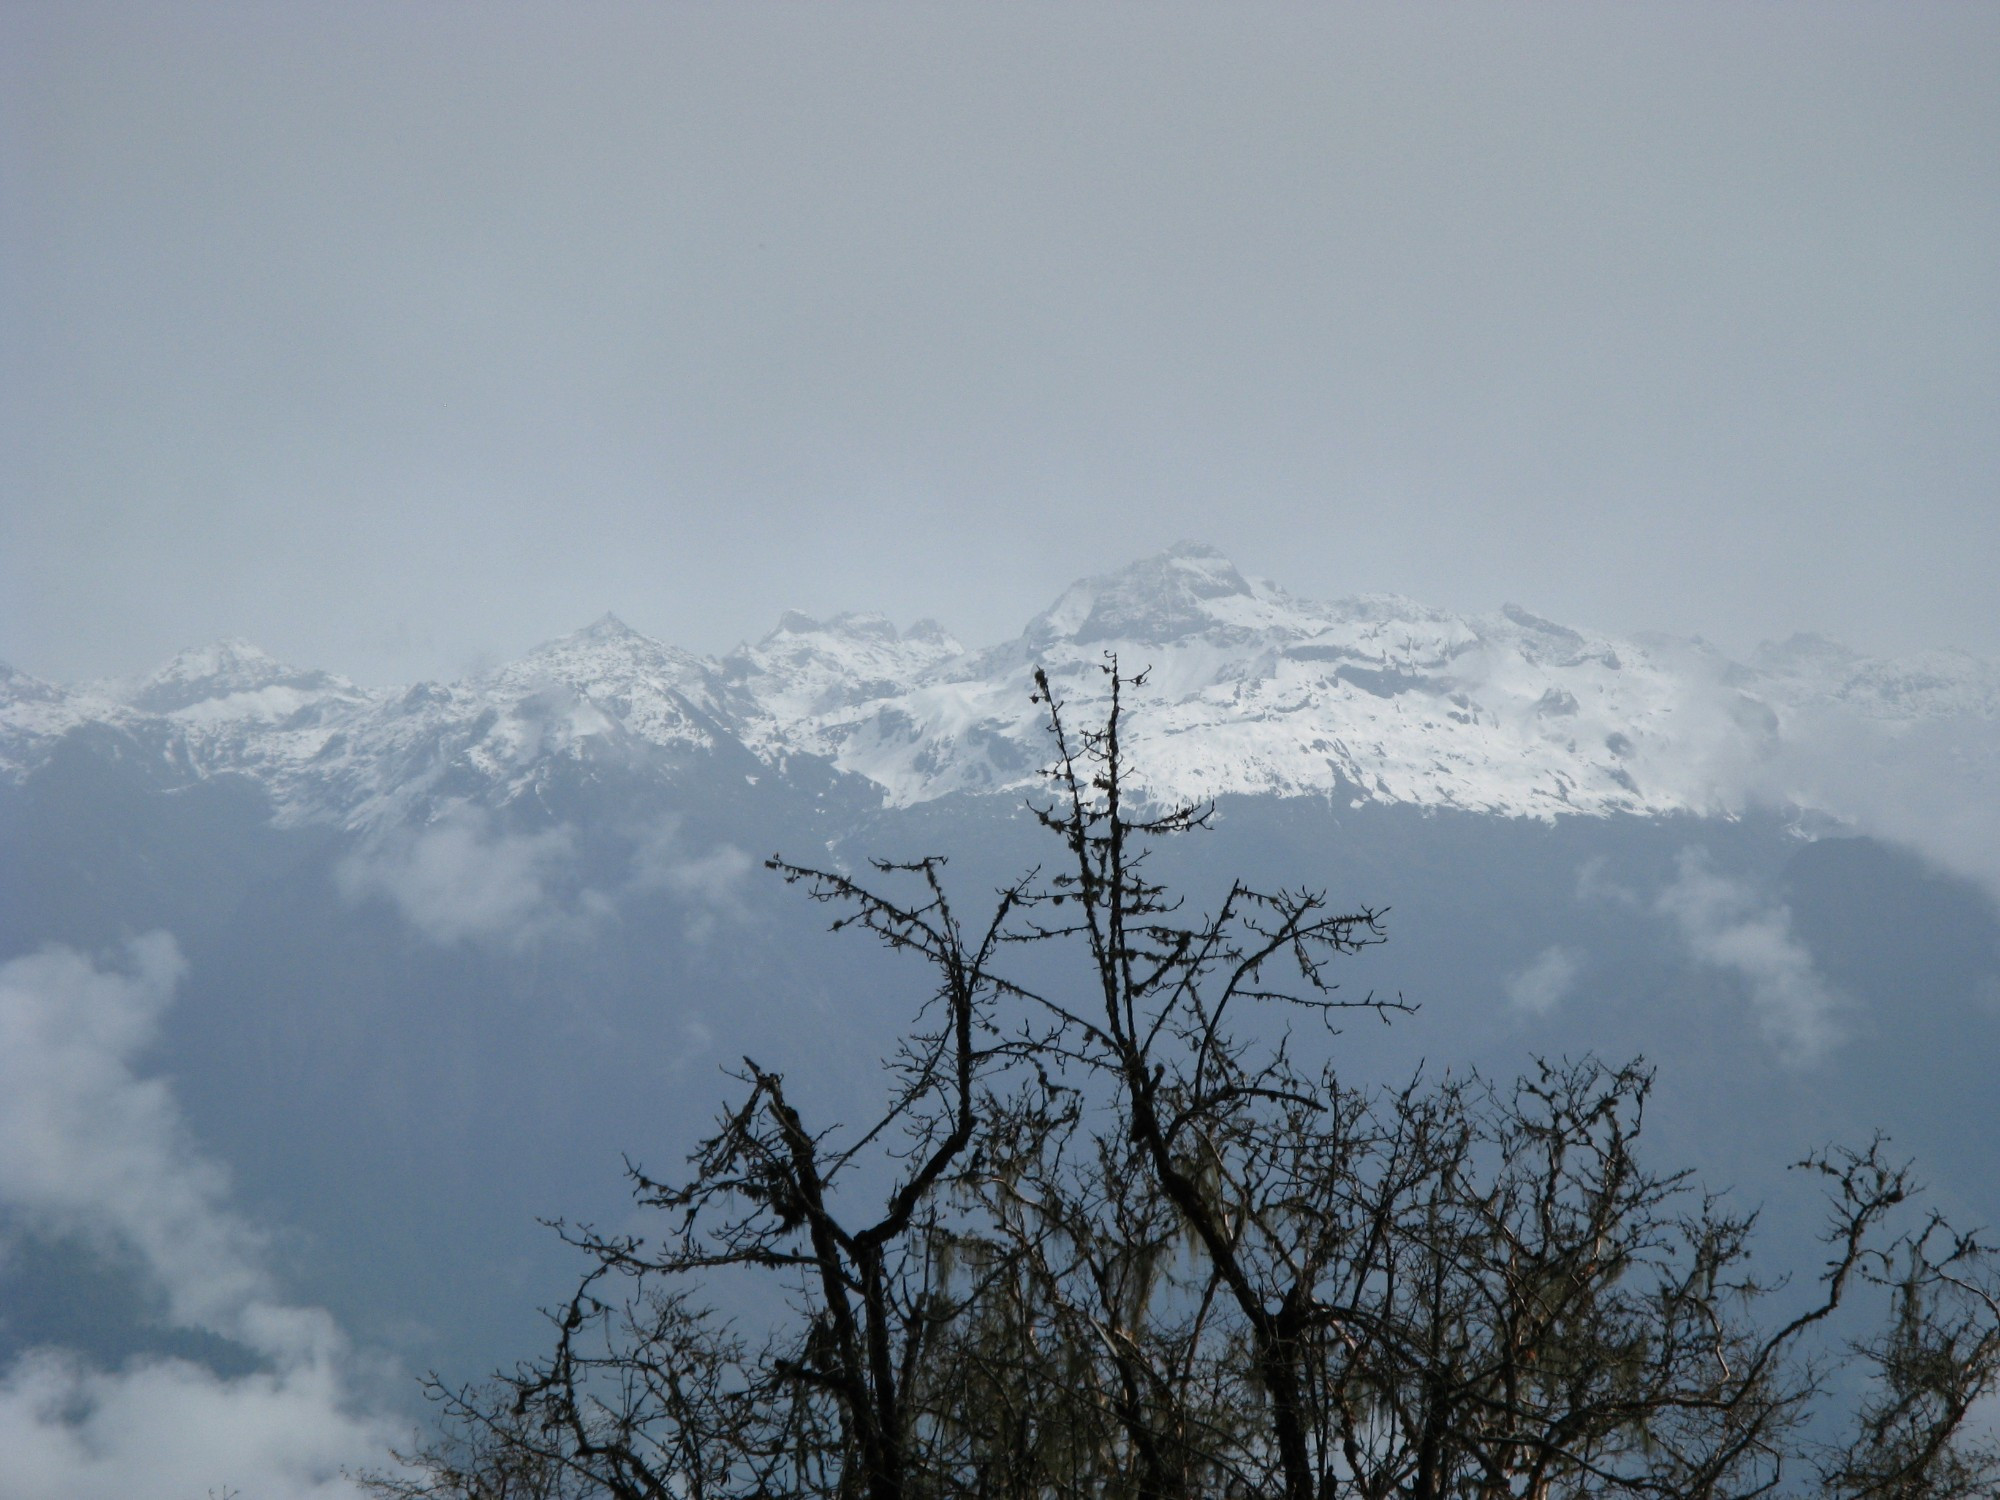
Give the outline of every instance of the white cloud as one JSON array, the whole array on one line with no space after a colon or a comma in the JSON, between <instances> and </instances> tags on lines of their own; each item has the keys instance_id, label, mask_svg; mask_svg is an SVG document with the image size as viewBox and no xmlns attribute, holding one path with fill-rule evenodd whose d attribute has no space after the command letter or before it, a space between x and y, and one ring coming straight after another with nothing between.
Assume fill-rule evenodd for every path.
<instances>
[{"instance_id":1,"label":"white cloud","mask_svg":"<svg viewBox=\"0 0 2000 1500\"><path fill-rule=\"evenodd\" d=\"M1754 1021L1783 1064L1801 1069L1817 1063L1843 1039L1841 1019L1846 1003L1825 985L1814 968L1810 952L1793 932L1788 908L1761 900L1747 883L1715 872L1701 852L1690 849L1681 854L1676 879L1657 896L1653 908L1676 925L1691 954L1700 962L1735 974L1745 984Z\"/></svg>"},{"instance_id":2,"label":"white cloud","mask_svg":"<svg viewBox=\"0 0 2000 1500\"><path fill-rule=\"evenodd\" d=\"M228 1491L280 1500L329 1500L357 1493L342 1468L381 1465L394 1431L357 1396L355 1359L329 1314L283 1301L263 1261L263 1239L229 1207L227 1174L198 1150L164 1081L139 1077L133 1066L154 1040L184 965L170 936L157 932L128 945L122 968L104 968L68 949L54 948L0 966L0 1206L29 1228L113 1244L135 1254L164 1298L169 1321L231 1339L260 1358L258 1372L226 1377L183 1359L147 1358L107 1371L62 1350L34 1350L0 1373L0 1486L8 1500L179 1500Z\"/></svg>"},{"instance_id":3,"label":"white cloud","mask_svg":"<svg viewBox=\"0 0 2000 1500\"><path fill-rule=\"evenodd\" d=\"M1570 993L1580 969L1580 963L1574 955L1560 946L1551 946L1543 950L1526 968L1506 979L1505 992L1509 1003L1518 1010L1537 1016L1550 1014Z\"/></svg>"},{"instance_id":4,"label":"white cloud","mask_svg":"<svg viewBox=\"0 0 2000 1500\"><path fill-rule=\"evenodd\" d=\"M744 876L754 867L755 861L736 846L724 843L699 856L682 855L669 843L647 845L635 862L634 885L639 888L658 888L715 905L733 904L735 890Z\"/></svg>"},{"instance_id":5,"label":"white cloud","mask_svg":"<svg viewBox=\"0 0 2000 1500\"><path fill-rule=\"evenodd\" d=\"M135 1077L130 1062L150 1044L184 966L170 936L155 932L128 945L128 972L104 972L73 951L53 948L0 968L0 1202L50 1233L107 1235L134 1248L158 1272L176 1321L236 1337L236 1330L217 1325L222 1313L268 1293L255 1262L260 1248L246 1227L222 1211L228 1184L221 1170L194 1153L165 1082Z\"/></svg>"},{"instance_id":6,"label":"white cloud","mask_svg":"<svg viewBox=\"0 0 2000 1500\"><path fill-rule=\"evenodd\" d=\"M59 1351L36 1351L0 1375L0 1454L5 1454L7 1500L186 1500L234 1494L266 1500L348 1500L362 1493L346 1472L387 1467L385 1447L393 1435L377 1420L353 1413L336 1363L322 1359L228 1380L184 1360L146 1360L115 1371L97 1370Z\"/></svg>"},{"instance_id":7,"label":"white cloud","mask_svg":"<svg viewBox=\"0 0 2000 1500\"><path fill-rule=\"evenodd\" d=\"M335 865L335 885L349 902L385 899L424 937L443 945L466 941L499 941L517 945L548 937L581 934L614 917L621 897L664 891L690 908L685 931L692 942L704 939L720 919L742 917L741 883L757 861L728 842L697 853L682 839L680 819L668 818L637 832L627 873L607 889L578 884L576 832L566 825L529 834L506 832L486 810L461 802L419 828L398 828L377 836Z\"/></svg>"},{"instance_id":8,"label":"white cloud","mask_svg":"<svg viewBox=\"0 0 2000 1500\"><path fill-rule=\"evenodd\" d=\"M739 892L744 879L756 866L756 861L733 844L723 843L697 855L681 839L679 819L670 818L655 826L636 846L626 890L633 892L665 891L693 907L684 924L684 934L690 942L703 942L715 929L720 919L741 920L746 916Z\"/></svg>"},{"instance_id":9,"label":"white cloud","mask_svg":"<svg viewBox=\"0 0 2000 1500\"><path fill-rule=\"evenodd\" d=\"M2000 731L1991 719L1963 718L1890 725L1864 721L1819 727L1814 738L1784 766L1791 778L1781 788L1794 800L1850 816L1861 831L1910 847L1944 869L1979 882L2000 901Z\"/></svg>"},{"instance_id":10,"label":"white cloud","mask_svg":"<svg viewBox=\"0 0 2000 1500\"><path fill-rule=\"evenodd\" d=\"M350 902L376 897L388 899L414 928L440 944L499 937L524 942L566 919L553 895L553 878L574 853L574 834L564 827L524 835L498 829L489 813L468 804L457 804L420 829L394 829L340 862L335 871L336 886Z\"/></svg>"},{"instance_id":11,"label":"white cloud","mask_svg":"<svg viewBox=\"0 0 2000 1500\"><path fill-rule=\"evenodd\" d=\"M1971 710L1941 717L1876 718L1842 703L1818 703L1787 709L1782 735L1753 743L1717 735L1695 772L1709 779L1708 789L1717 805L1738 809L1751 805L1809 809L1855 831L1907 847L1943 869L1980 883L2000 901L2000 736L1990 715ZM1705 708L1697 693L1683 707L1698 716Z\"/></svg>"}]
</instances>

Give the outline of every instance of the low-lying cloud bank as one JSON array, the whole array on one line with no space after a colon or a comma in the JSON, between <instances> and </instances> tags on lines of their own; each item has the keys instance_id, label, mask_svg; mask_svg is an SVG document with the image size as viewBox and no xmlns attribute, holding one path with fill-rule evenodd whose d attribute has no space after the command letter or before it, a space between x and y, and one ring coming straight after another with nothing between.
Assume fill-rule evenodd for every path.
<instances>
[{"instance_id":1,"label":"low-lying cloud bank","mask_svg":"<svg viewBox=\"0 0 2000 1500\"><path fill-rule=\"evenodd\" d=\"M1703 965L1730 973L1742 983L1754 1023L1782 1065L1806 1069L1822 1061L1844 1038L1846 1001L1823 982L1803 941L1794 933L1789 909L1761 898L1746 882L1717 873L1699 851L1687 850L1680 856L1677 878L1656 897L1655 910L1675 923L1691 957Z\"/></svg>"},{"instance_id":2,"label":"low-lying cloud bank","mask_svg":"<svg viewBox=\"0 0 2000 1500\"><path fill-rule=\"evenodd\" d=\"M1982 719L1955 718L1908 723L1889 723L1821 710L1795 726L1790 743L1750 779L1751 792L1766 801L1823 809L1850 822L1856 830L1909 848L1945 870L1977 882L2000 904L2000 723Z\"/></svg>"},{"instance_id":3,"label":"low-lying cloud bank","mask_svg":"<svg viewBox=\"0 0 2000 1500\"><path fill-rule=\"evenodd\" d=\"M1783 703L1781 712L1721 680L1697 679L1673 707L1675 727L1671 740L1640 749L1636 768L1642 780L1671 786L1692 805L1727 813L1755 807L1820 815L1831 825L1903 846L1945 871L1979 884L2000 904L2000 721L1987 699L1935 705L1935 711L1836 699Z\"/></svg>"},{"instance_id":4,"label":"low-lying cloud bank","mask_svg":"<svg viewBox=\"0 0 2000 1500\"><path fill-rule=\"evenodd\" d=\"M593 884L584 877L578 832L567 824L526 833L505 828L490 810L458 802L420 826L399 827L376 835L334 866L334 885L349 904L383 900L423 937L441 947L470 942L521 947L543 939L584 936L615 916L622 899L664 892L686 909L685 932L692 941L703 940L721 920L741 919L740 885L756 863L734 845L724 843L699 852L688 843L678 820L670 817L640 828L632 838L625 870Z\"/></svg>"},{"instance_id":5,"label":"low-lying cloud bank","mask_svg":"<svg viewBox=\"0 0 2000 1500\"><path fill-rule=\"evenodd\" d=\"M1806 943L1796 934L1790 909L1747 880L1716 870L1705 850L1691 847L1681 851L1673 879L1648 896L1608 879L1599 860L1586 864L1579 876L1578 895L1581 900L1606 900L1669 924L1696 966L1727 975L1740 989L1752 1022L1777 1064L1799 1072L1821 1065L1849 1035L1852 1001L1825 982ZM1508 999L1518 1009L1540 1014L1554 1008L1577 971L1562 950L1552 949L1507 982Z\"/></svg>"},{"instance_id":6,"label":"low-lying cloud bank","mask_svg":"<svg viewBox=\"0 0 2000 1500\"><path fill-rule=\"evenodd\" d=\"M347 900L385 899L422 935L439 944L503 937L513 941L528 941L566 918L552 897L552 878L574 854L575 839L570 829L558 828L525 834L502 830L485 810L461 804L420 828L399 828L381 836L340 863L335 870L336 885Z\"/></svg>"},{"instance_id":7,"label":"low-lying cloud bank","mask_svg":"<svg viewBox=\"0 0 2000 1500\"><path fill-rule=\"evenodd\" d=\"M167 1322L227 1339L257 1357L254 1373L226 1376L183 1358L143 1357L109 1370L62 1349L33 1349L0 1372L0 1490L11 1500L173 1500L237 1492L261 1500L334 1500L360 1493L345 1471L383 1466L396 1425L361 1393L368 1375L328 1313L285 1302L268 1269L262 1237L230 1207L227 1174L194 1143L164 1079L141 1077L135 1066L154 1041L185 966L170 935L154 933L133 941L112 965L58 946L0 965L0 1208L26 1231L66 1236L133 1254L163 1300Z\"/></svg>"}]
</instances>

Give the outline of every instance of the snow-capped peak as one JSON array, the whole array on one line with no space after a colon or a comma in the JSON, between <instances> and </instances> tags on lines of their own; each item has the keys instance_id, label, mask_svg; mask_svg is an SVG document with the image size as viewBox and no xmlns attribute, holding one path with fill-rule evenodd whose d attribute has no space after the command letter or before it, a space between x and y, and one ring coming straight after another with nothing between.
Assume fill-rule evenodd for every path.
<instances>
[{"instance_id":1,"label":"snow-capped peak","mask_svg":"<svg viewBox=\"0 0 2000 1500\"><path fill-rule=\"evenodd\" d=\"M931 620L900 630L880 614L784 615L769 635L713 660L650 639L611 615L471 680L377 693L282 664L240 640L184 653L137 685L75 692L0 673L0 766L24 776L73 728L101 721L142 737L179 775L237 771L265 784L285 817L361 820L407 815L432 795L520 796L558 763L670 778L727 762L733 777L811 757L873 782L892 804L1033 787L1047 748L1030 681L1039 666L1081 715L1103 696L1106 651L1149 682L1132 700L1135 764L1159 796L1309 795L1534 816L1733 811L1751 794L1811 805L1813 787L1778 774L1797 738L1861 720L1894 737L1918 723L1947 722L1968 775L1991 778L2000 708L2000 666L1944 652L1900 661L1870 660L1816 638L1796 638L1741 665L1700 642L1604 639L1508 606L1491 615L1462 615L1384 594L1317 604L1246 576L1213 547L1188 543L1070 587L1013 642L972 655Z\"/></svg>"},{"instance_id":2,"label":"snow-capped peak","mask_svg":"<svg viewBox=\"0 0 2000 1500\"><path fill-rule=\"evenodd\" d=\"M1135 562L1117 572L1088 579L1071 586L1055 603L1029 624L1023 639L1035 649L1062 638L1083 646L1102 641L1169 642L1192 634L1239 631L1267 611L1258 607L1282 602L1283 596L1267 585L1260 587L1248 582L1224 554L1201 542L1182 542L1165 552Z\"/></svg>"},{"instance_id":3,"label":"snow-capped peak","mask_svg":"<svg viewBox=\"0 0 2000 1500\"><path fill-rule=\"evenodd\" d=\"M473 685L487 701L521 703L554 685L608 714L642 739L661 746L711 743L713 732L703 720L714 705L711 664L690 653L641 634L608 612L591 625L539 646L522 659L479 677Z\"/></svg>"},{"instance_id":4,"label":"snow-capped peak","mask_svg":"<svg viewBox=\"0 0 2000 1500\"><path fill-rule=\"evenodd\" d=\"M352 686L326 672L292 667L276 660L256 645L240 638L230 638L181 651L165 664L130 685L110 686L109 695L144 713L171 713L281 686L302 693Z\"/></svg>"},{"instance_id":5,"label":"snow-capped peak","mask_svg":"<svg viewBox=\"0 0 2000 1500\"><path fill-rule=\"evenodd\" d=\"M637 631L608 611L589 625L539 645L522 658L485 674L482 680L505 682L556 680L581 688L613 678L623 680L634 674L663 675L678 685L699 683L706 665L700 658Z\"/></svg>"},{"instance_id":6,"label":"snow-capped peak","mask_svg":"<svg viewBox=\"0 0 2000 1500\"><path fill-rule=\"evenodd\" d=\"M64 689L18 670L0 661L0 703L28 702L43 703L58 702L68 696Z\"/></svg>"},{"instance_id":7,"label":"snow-capped peak","mask_svg":"<svg viewBox=\"0 0 2000 1500\"><path fill-rule=\"evenodd\" d=\"M299 668L280 661L242 638L228 638L204 646L184 649L156 670L132 682L95 684L95 693L143 714L170 715L191 722L220 722L242 720L279 721L323 700L361 701L366 695L353 682L323 670Z\"/></svg>"},{"instance_id":8,"label":"snow-capped peak","mask_svg":"<svg viewBox=\"0 0 2000 1500\"><path fill-rule=\"evenodd\" d=\"M641 633L635 630L614 613L608 611L592 622L564 639L578 641L593 641L612 642L642 639Z\"/></svg>"},{"instance_id":9,"label":"snow-capped peak","mask_svg":"<svg viewBox=\"0 0 2000 1500\"><path fill-rule=\"evenodd\" d=\"M963 646L933 621L926 619L901 632L882 614L845 612L824 621L787 610L774 630L757 643L737 648L719 664L746 743L761 753L774 756L801 749L824 754L829 747L817 726L819 721L848 714L866 705L902 696L965 655Z\"/></svg>"}]
</instances>

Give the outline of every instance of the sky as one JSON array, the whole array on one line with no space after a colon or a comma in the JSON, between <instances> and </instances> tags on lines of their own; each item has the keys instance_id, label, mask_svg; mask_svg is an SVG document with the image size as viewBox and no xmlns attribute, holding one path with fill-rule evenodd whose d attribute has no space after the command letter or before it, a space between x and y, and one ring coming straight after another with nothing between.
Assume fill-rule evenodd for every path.
<instances>
[{"instance_id":1,"label":"sky","mask_svg":"<svg viewBox=\"0 0 2000 1500\"><path fill-rule=\"evenodd\" d=\"M2000 645L2000 7L1967 5L876 5L76 3L0 0L0 661L58 680L143 670L180 647L232 634L372 684L460 674L613 611L647 633L705 652L764 634L784 608L934 617L974 645L1010 637L1070 581L1194 537L1308 598L1387 590L1470 611L1512 602L1582 627L1703 635L1731 649L1809 629L1879 652Z\"/></svg>"}]
</instances>

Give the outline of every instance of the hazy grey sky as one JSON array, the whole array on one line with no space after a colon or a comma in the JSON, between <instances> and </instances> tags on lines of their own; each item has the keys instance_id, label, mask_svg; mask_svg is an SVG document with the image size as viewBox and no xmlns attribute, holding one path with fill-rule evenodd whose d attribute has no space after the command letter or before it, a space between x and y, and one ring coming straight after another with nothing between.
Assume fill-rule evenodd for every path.
<instances>
[{"instance_id":1,"label":"hazy grey sky","mask_svg":"<svg viewBox=\"0 0 2000 1500\"><path fill-rule=\"evenodd\" d=\"M975 643L1010 635L1068 580L1194 535L1307 596L1389 589L1468 609L1511 600L1582 625L1704 633L1731 646L1810 627L1880 650L1947 644L2000 653L2000 5L1577 6L372 4L120 5L0 0L0 659L54 678L142 668L178 646L230 633L373 682L453 672L616 610L641 629L701 650L763 633L783 607L934 615Z\"/></svg>"}]
</instances>

